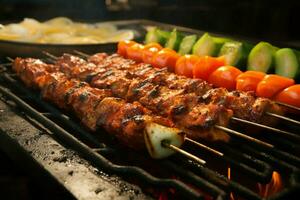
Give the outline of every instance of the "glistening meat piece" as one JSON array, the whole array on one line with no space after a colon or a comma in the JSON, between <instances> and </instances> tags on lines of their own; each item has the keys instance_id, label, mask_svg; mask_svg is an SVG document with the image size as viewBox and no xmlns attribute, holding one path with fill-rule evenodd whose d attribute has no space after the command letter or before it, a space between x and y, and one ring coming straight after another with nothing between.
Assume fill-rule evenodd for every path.
<instances>
[{"instance_id":1,"label":"glistening meat piece","mask_svg":"<svg viewBox=\"0 0 300 200\"><path fill-rule=\"evenodd\" d=\"M13 65L13 69L24 83L29 87L37 88L38 87L37 82L37 78L42 76L50 72L58 71L58 68L54 65L47 64L38 59L28 58L29 59L16 58Z\"/></svg>"},{"instance_id":2,"label":"glistening meat piece","mask_svg":"<svg viewBox=\"0 0 300 200\"><path fill-rule=\"evenodd\" d=\"M164 85L172 89L184 89L185 93L189 93L193 92L202 97L205 102L214 103L214 104L223 105L227 108L233 110L234 116L251 121L270 125L274 123L272 118L266 117L263 113L268 112L283 114L282 109L276 104L270 100L265 98L256 97L253 92L232 91L230 92L224 88L212 88L212 85L200 79L193 79L178 75L168 72L166 68L158 69L144 63L137 63L128 59L126 59L116 54L110 56L100 53L92 56L87 59L96 65L100 68L107 67L105 68L114 69L125 70L133 76L136 76L144 79L151 80L152 83L160 85Z\"/></svg>"},{"instance_id":3,"label":"glistening meat piece","mask_svg":"<svg viewBox=\"0 0 300 200\"><path fill-rule=\"evenodd\" d=\"M139 102L148 109L159 115L170 119L175 123L177 127L185 131L189 137L195 139L204 138L208 138L212 140L227 140L228 136L214 128L215 123L226 127L232 114L232 112L221 105L211 104L205 104L201 102L201 98L195 93L191 93L185 94L184 89L171 89L166 86L161 86L154 84L150 79L142 79L133 76L125 70L118 70L113 68L96 66L92 67L91 63L84 65L84 60L66 54L64 58L57 60L57 66L70 77L88 81L89 80L92 86L103 89L110 89L115 97L119 97L129 102L139 101ZM90 70L94 67L94 71Z\"/></svg>"},{"instance_id":4,"label":"glistening meat piece","mask_svg":"<svg viewBox=\"0 0 300 200\"><path fill-rule=\"evenodd\" d=\"M17 73L22 79L31 78L27 81L28 85L41 89L43 98L54 103L60 107L74 112L85 126L95 131L99 127L104 128L108 133L113 135L124 144L134 149L146 149L145 140L148 146L154 145L151 149L150 154L154 157L159 158L171 154L172 151L161 153L152 149L163 148L159 142L158 146L144 139L144 134L148 135L151 141L151 134L161 134L162 138L166 137L163 134L167 135L170 142L177 146L182 144L183 140L183 133L178 129L174 128L174 124L170 120L154 115L146 109L138 102L128 103L121 99L112 97L110 90L91 88L88 84L75 79L68 79L62 72L48 72L52 71L51 66L33 59L22 60L17 58L13 66Z\"/></svg>"},{"instance_id":5,"label":"glistening meat piece","mask_svg":"<svg viewBox=\"0 0 300 200\"><path fill-rule=\"evenodd\" d=\"M198 96L201 103L222 105L227 108L233 111L234 116L251 121L270 125L274 123L272 118L270 118L264 115L265 112L270 112L282 114L281 108L273 102L265 98L255 98L254 93L235 91L230 92L223 88L212 88L212 86L203 80L197 79L192 79L177 75L169 72L165 69L160 69L154 68L148 64L140 63L136 63L132 60L126 59L116 54L110 56L100 53L90 57L88 62L75 56L66 54L57 60L57 66L65 66L60 70L73 72L68 74L73 77L81 78L86 81L90 82L94 86L102 88L111 88L115 96L119 96L123 99L125 95L129 96L127 92L130 88L133 82L140 82L137 84L142 89L132 90L133 92L154 94L159 90L158 88L165 87L175 92L181 89L181 94L190 94L192 93ZM156 89L150 90L156 86ZM92 67L91 61L94 65ZM126 97L130 100L130 97Z\"/></svg>"},{"instance_id":6,"label":"glistening meat piece","mask_svg":"<svg viewBox=\"0 0 300 200\"><path fill-rule=\"evenodd\" d=\"M55 79L55 78L43 88L43 96L48 100L57 103L57 99L64 99L64 107L72 110L81 120L84 125L95 131L97 127L102 127L109 133L114 135L119 141L128 146L135 149L145 149L144 135L144 131L147 124L156 123L170 127L174 127L171 121L156 116L152 116L150 112L143 107L137 102L127 103L122 99L111 97L109 91L92 88L87 84L83 84L76 80ZM64 92L60 89L66 86ZM50 74L47 76L55 76L55 74ZM73 84L73 88L69 86ZM52 97L48 95L52 93Z\"/></svg>"},{"instance_id":7,"label":"glistening meat piece","mask_svg":"<svg viewBox=\"0 0 300 200\"><path fill-rule=\"evenodd\" d=\"M231 116L231 112L222 106L201 104L198 103L199 98L196 94L186 95L181 95L182 89L175 92L166 87L158 88L159 90L158 94L164 94L159 96L154 95L155 92L147 96L144 95L140 102L143 106L147 104L147 108L152 107L155 111L159 110L159 113L153 112L156 116L163 116L159 120L166 119L175 122L175 126L186 132L189 137L196 139L202 138L210 140L218 140L227 141L229 138L227 134L214 128L215 123L216 124L227 126L229 120ZM51 95L56 96L54 102L62 108L67 108L68 104L63 104L67 97L63 97L63 94L70 95L76 88L84 86L84 83L80 82L77 83L73 78L77 72L84 73L86 77L90 75L84 69L84 67L80 69L75 67L71 69L66 66L70 65L65 62L59 69L69 76L62 79L66 82L61 81L59 85L53 83L49 85L47 91L43 92L45 98L50 95L50 99L54 99ZM141 92L134 92L140 90L141 82L130 81L132 82L130 89L128 87L125 94L127 95L129 91L133 92L132 97L123 98L127 100L131 99L130 102L134 103ZM119 97L116 93L119 89L119 87L111 87L109 81L103 81L104 86L98 87L105 91L109 90L114 97ZM40 78L39 86L43 87L43 83L52 82L43 76L45 78ZM56 76L60 78L59 72L51 75L52 80ZM85 96L81 94L81 98L85 99ZM103 76L112 77L103 73ZM149 83L151 87L155 85ZM66 81L66 79L71 79L70 81ZM72 59L68 61L72 63ZM91 65L87 68L91 69ZM40 67L38 64L36 67Z\"/></svg>"}]
</instances>

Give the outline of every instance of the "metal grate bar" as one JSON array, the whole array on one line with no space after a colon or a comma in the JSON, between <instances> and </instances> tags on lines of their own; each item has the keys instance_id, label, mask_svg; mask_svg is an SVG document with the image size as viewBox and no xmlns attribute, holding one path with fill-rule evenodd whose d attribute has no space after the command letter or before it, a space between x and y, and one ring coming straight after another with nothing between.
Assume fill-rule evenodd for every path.
<instances>
[{"instance_id":1,"label":"metal grate bar","mask_svg":"<svg viewBox=\"0 0 300 200\"><path fill-rule=\"evenodd\" d=\"M186 160L181 160L181 162L187 166L189 168L201 176L222 188L224 188L229 192L233 192L238 195L247 199L250 199L257 200L262 198L257 194L246 187L232 180L230 180L226 177L222 175L217 173L211 169L205 168L199 165L195 165L195 163L184 161Z\"/></svg>"},{"instance_id":2,"label":"metal grate bar","mask_svg":"<svg viewBox=\"0 0 300 200\"><path fill-rule=\"evenodd\" d=\"M241 149L249 152L257 158L260 159L264 160L271 164L275 169L275 170L289 172L294 172L300 170L297 167L285 161L280 160L276 157L273 155L267 154L266 152L259 150L254 149L251 147L247 145L243 145L239 147Z\"/></svg>"}]
</instances>

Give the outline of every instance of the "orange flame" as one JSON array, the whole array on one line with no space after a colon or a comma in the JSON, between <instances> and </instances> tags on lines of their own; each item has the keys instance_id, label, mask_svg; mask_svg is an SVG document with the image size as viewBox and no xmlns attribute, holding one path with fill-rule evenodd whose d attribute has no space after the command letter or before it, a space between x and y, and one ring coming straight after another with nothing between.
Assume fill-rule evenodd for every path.
<instances>
[{"instance_id":1,"label":"orange flame","mask_svg":"<svg viewBox=\"0 0 300 200\"><path fill-rule=\"evenodd\" d=\"M227 174L228 179L231 180L231 169L232 168L228 167ZM235 199L232 192L230 194L230 200L234 200Z\"/></svg>"},{"instance_id":2,"label":"orange flame","mask_svg":"<svg viewBox=\"0 0 300 200\"><path fill-rule=\"evenodd\" d=\"M272 175L272 179L271 180L268 184L264 185L265 184L258 184L259 193L263 198L268 197L278 192L282 189L282 183L280 174L278 172L274 171Z\"/></svg>"}]
</instances>

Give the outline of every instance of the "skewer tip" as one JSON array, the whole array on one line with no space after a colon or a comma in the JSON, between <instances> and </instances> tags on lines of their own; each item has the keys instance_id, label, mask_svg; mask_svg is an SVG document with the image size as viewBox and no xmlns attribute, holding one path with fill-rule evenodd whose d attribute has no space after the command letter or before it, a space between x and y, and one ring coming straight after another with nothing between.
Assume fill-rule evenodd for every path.
<instances>
[{"instance_id":1,"label":"skewer tip","mask_svg":"<svg viewBox=\"0 0 300 200\"><path fill-rule=\"evenodd\" d=\"M72 51L77 54L86 58L90 57L91 56L83 52L76 50Z\"/></svg>"},{"instance_id":2,"label":"skewer tip","mask_svg":"<svg viewBox=\"0 0 300 200\"><path fill-rule=\"evenodd\" d=\"M202 165L205 165L206 163L206 161L194 155L171 144L168 141L164 140L161 143L161 144L163 147L171 149L176 152L188 158L189 159L190 159Z\"/></svg>"},{"instance_id":3,"label":"skewer tip","mask_svg":"<svg viewBox=\"0 0 300 200\"><path fill-rule=\"evenodd\" d=\"M246 139L247 140L264 146L269 148L273 148L274 147L273 145L268 143L252 137L247 135L234 130L230 129L229 128L218 125L215 125L215 128L219 129L236 136L242 138Z\"/></svg>"},{"instance_id":4,"label":"skewer tip","mask_svg":"<svg viewBox=\"0 0 300 200\"><path fill-rule=\"evenodd\" d=\"M56 60L58 57L46 51L42 51L43 54L51 58Z\"/></svg>"},{"instance_id":5,"label":"skewer tip","mask_svg":"<svg viewBox=\"0 0 300 200\"><path fill-rule=\"evenodd\" d=\"M198 146L204 149L206 149L206 150L215 154L222 157L224 155L223 153L216 150L205 145L201 143L191 139L187 137L186 136L185 140Z\"/></svg>"},{"instance_id":6,"label":"skewer tip","mask_svg":"<svg viewBox=\"0 0 300 200\"><path fill-rule=\"evenodd\" d=\"M283 116L278 114L267 112L266 111L266 115L268 115L279 119L284 120L298 126L300 126L300 121L295 120L288 117Z\"/></svg>"}]
</instances>

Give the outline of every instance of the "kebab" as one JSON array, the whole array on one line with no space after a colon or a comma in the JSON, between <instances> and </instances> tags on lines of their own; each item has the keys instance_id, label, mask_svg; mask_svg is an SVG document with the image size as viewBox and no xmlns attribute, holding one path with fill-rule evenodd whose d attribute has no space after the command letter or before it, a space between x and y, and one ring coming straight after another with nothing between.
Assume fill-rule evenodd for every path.
<instances>
[{"instance_id":1,"label":"kebab","mask_svg":"<svg viewBox=\"0 0 300 200\"><path fill-rule=\"evenodd\" d=\"M153 68L150 64L138 63L115 54L110 56L100 53L90 57L89 62L74 56L66 54L59 58L56 63L60 69L70 76L75 77L90 82L92 86L103 88L112 88L114 94L122 98L139 101L148 108L162 115L161 110L165 111L166 105L159 107L159 102L167 102L171 106L172 101L160 97L167 93L172 93L174 98L181 96L193 96L194 99L199 98L194 102L199 103L222 105L233 111L235 117L242 119L260 123L271 124L275 123L271 118L264 115L265 112L269 112L283 114L279 106L266 98L257 98L250 92L245 92L235 91L229 92L224 88L214 88L206 82L200 79L192 79L177 75L169 72L165 69L161 69ZM161 101L153 101L153 94L158 93ZM193 101L186 101L189 103ZM175 104L173 107L177 108ZM139 95L133 95L137 93Z\"/></svg>"},{"instance_id":2,"label":"kebab","mask_svg":"<svg viewBox=\"0 0 300 200\"><path fill-rule=\"evenodd\" d=\"M169 94L164 98L169 98L170 101L164 101L164 105L160 105L160 113L154 113L162 116L174 121L176 127L184 131L188 136L188 137L193 139L198 140L202 138L213 141L219 140L224 141L229 141L229 136L223 131L218 130L213 126L216 124L222 126L227 126L229 120L231 116L231 110L226 109L222 106L211 104L198 104L198 96L194 95L184 95L178 96L181 90L175 91L167 92L168 88L165 87L164 93ZM115 94L119 92L117 87L113 88L108 88L112 90L113 96L121 97ZM155 107L158 102L152 101L148 101L148 107ZM63 72L72 77L70 74L69 68L62 69L62 67L60 68ZM181 108L183 107L179 107L188 103L190 102L188 107ZM77 68L82 72L83 72L85 68ZM176 98L172 100L171 98L173 94ZM171 100L178 105L171 104ZM102 87L102 89L106 89L109 87ZM86 65L89 67L93 65ZM151 87L155 85L148 85ZM146 104L147 100L143 103ZM130 98L133 99L138 99L136 98ZM134 96L134 92L132 95Z\"/></svg>"},{"instance_id":3,"label":"kebab","mask_svg":"<svg viewBox=\"0 0 300 200\"><path fill-rule=\"evenodd\" d=\"M43 98L52 102L61 108L73 111L79 118L84 125L93 131L96 131L97 127L103 127L109 133L113 135L124 144L134 149L140 150L147 149L153 158L162 158L171 155L173 151L162 146L162 141L166 141L170 144L177 147L181 146L184 140L184 133L180 130L174 127L174 124L169 120L153 114L142 106L139 102L128 103L119 98L111 97L111 90L92 88L88 84L75 79L69 79L62 73L57 71L56 67L52 65L48 65L36 59L24 59L16 58L13 67L19 77L28 87L32 87L41 90Z\"/></svg>"},{"instance_id":4,"label":"kebab","mask_svg":"<svg viewBox=\"0 0 300 200\"><path fill-rule=\"evenodd\" d=\"M117 127L110 128L112 121L105 121L101 123L100 119L106 116L105 112L98 111L97 107L103 108L105 105L107 113L113 115L108 119L123 119L122 123L135 119L136 120L140 118L139 116L136 117L136 112L124 109L130 105L119 99L105 100L105 99L112 94L110 90L101 90L89 87L87 83L83 83L73 79L69 81L63 73L57 72L58 68L53 65L48 65L37 59L23 59L17 58L14 63L13 68L28 87L40 88L42 91L43 97L53 102L62 108L68 109L72 109L87 127L93 130L95 130L96 125L101 126L115 134L115 128L121 132L117 132L117 137L127 145L133 147L143 147L143 143L137 144L129 144L135 137L136 132L132 131L137 126L134 121L131 123L136 126L124 126L123 123L121 128L127 128L123 130ZM168 155L172 152L166 150L162 147L161 142L166 139L166 141L170 140L178 146L180 136L182 141L184 137L179 129L175 129L173 124L167 119L153 115L150 111L142 107L138 102L133 102L133 105L138 104L141 110L143 108L144 112L152 118L144 117L148 120L143 121L142 126L137 132L144 132L146 144L148 150L153 157L160 158ZM118 103L121 110L122 115L118 118L109 111L113 111L115 103ZM124 105L119 105L121 101ZM212 130L207 130L207 132L212 132ZM144 127L144 131L140 129ZM194 159L199 161L199 158ZM135 114L134 116L128 114ZM128 133L130 137L127 138ZM128 116L130 116L128 121ZM130 140L125 139L130 138Z\"/></svg>"}]
</instances>

